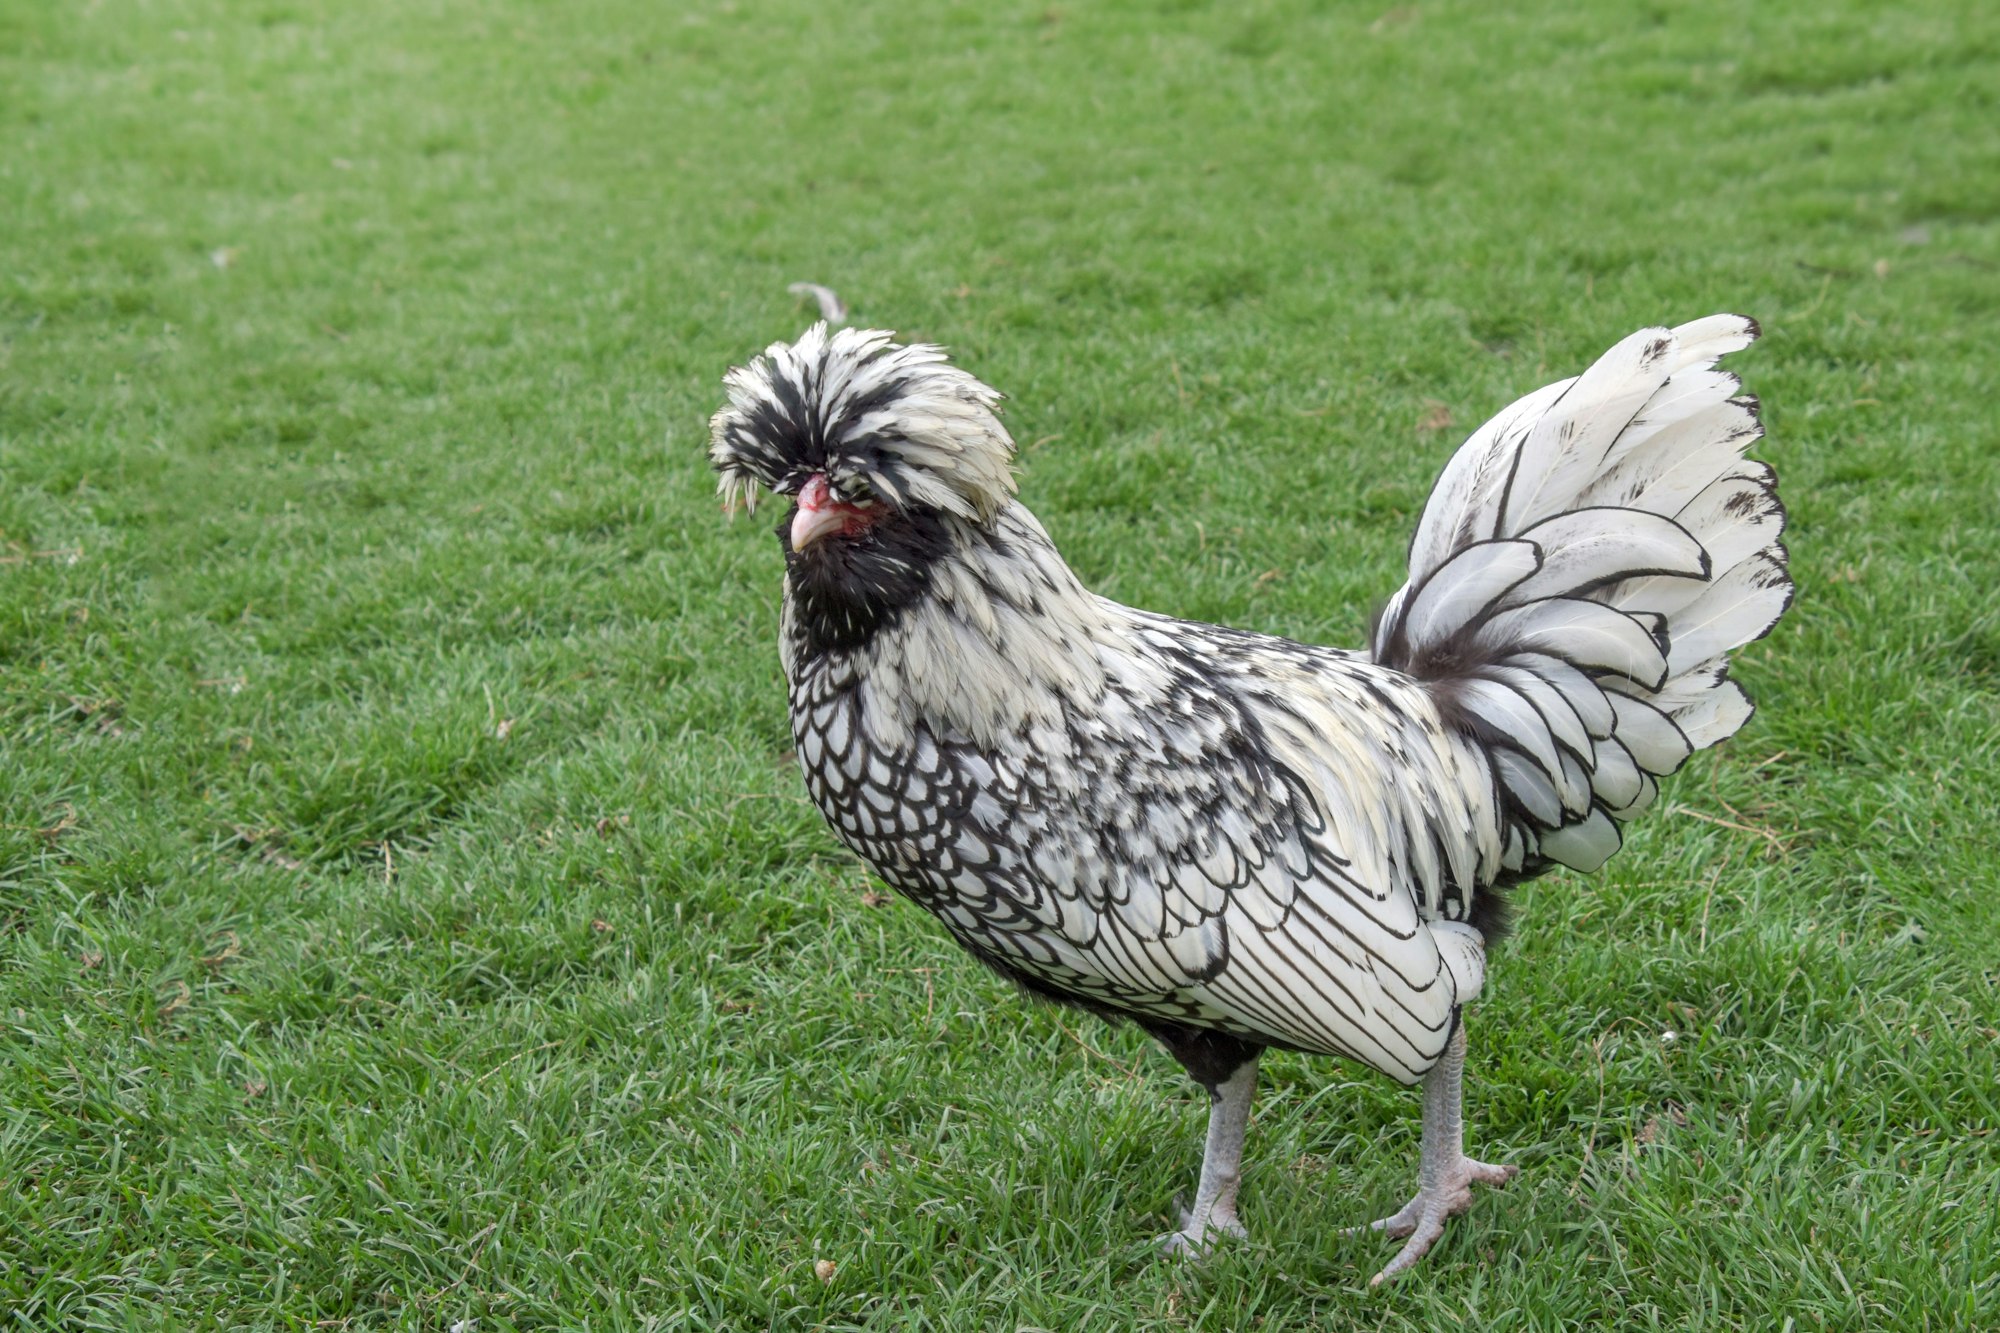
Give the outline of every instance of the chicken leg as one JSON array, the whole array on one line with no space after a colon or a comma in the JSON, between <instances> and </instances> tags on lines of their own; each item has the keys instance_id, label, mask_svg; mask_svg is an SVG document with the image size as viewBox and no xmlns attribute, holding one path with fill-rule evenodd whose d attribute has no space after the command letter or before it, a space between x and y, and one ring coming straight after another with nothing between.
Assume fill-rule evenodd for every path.
<instances>
[{"instance_id":1,"label":"chicken leg","mask_svg":"<svg viewBox=\"0 0 2000 1333\"><path fill-rule=\"evenodd\" d=\"M1202 1170L1193 1209L1181 1212L1182 1229L1163 1238L1162 1246L1168 1253L1199 1255L1205 1250L1210 1230L1241 1238L1246 1234L1235 1209L1241 1178L1241 1159L1257 1077L1257 1060L1254 1055L1211 1089L1210 1115Z\"/></svg>"},{"instance_id":2,"label":"chicken leg","mask_svg":"<svg viewBox=\"0 0 2000 1333\"><path fill-rule=\"evenodd\" d=\"M1518 1166L1487 1164L1465 1156L1463 1149L1462 1088L1466 1041L1462 1016L1441 1060L1425 1077L1419 1193L1397 1212L1363 1227L1350 1228L1350 1234L1372 1228L1393 1237L1409 1237L1403 1248L1370 1282L1377 1286L1417 1264L1443 1234L1445 1220L1469 1210L1472 1199L1470 1185L1475 1182L1501 1187L1518 1173Z\"/></svg>"}]
</instances>

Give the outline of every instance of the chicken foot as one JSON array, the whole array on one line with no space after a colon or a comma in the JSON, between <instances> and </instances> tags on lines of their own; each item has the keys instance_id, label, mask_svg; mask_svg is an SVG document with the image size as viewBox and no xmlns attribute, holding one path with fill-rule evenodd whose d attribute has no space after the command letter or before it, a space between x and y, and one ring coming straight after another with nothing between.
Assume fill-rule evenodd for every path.
<instances>
[{"instance_id":1,"label":"chicken foot","mask_svg":"<svg viewBox=\"0 0 2000 1333\"><path fill-rule=\"evenodd\" d=\"M1162 1249L1171 1254L1201 1255L1207 1247L1210 1231L1240 1238L1247 1234L1237 1215L1236 1204L1241 1181L1241 1159L1257 1077L1257 1059L1253 1056L1212 1089L1210 1115L1203 1164L1194 1207L1181 1213L1181 1229L1161 1239Z\"/></svg>"},{"instance_id":2,"label":"chicken foot","mask_svg":"<svg viewBox=\"0 0 2000 1333\"><path fill-rule=\"evenodd\" d=\"M1369 1283L1379 1285L1418 1263L1443 1234L1445 1221L1470 1209L1473 1182L1502 1187L1518 1173L1518 1166L1488 1164L1465 1156L1463 1149L1462 1093L1466 1041L1462 1018L1441 1061L1425 1077L1419 1192L1400 1211L1362 1227L1349 1228L1349 1235L1371 1229L1408 1240L1402 1249Z\"/></svg>"}]
</instances>

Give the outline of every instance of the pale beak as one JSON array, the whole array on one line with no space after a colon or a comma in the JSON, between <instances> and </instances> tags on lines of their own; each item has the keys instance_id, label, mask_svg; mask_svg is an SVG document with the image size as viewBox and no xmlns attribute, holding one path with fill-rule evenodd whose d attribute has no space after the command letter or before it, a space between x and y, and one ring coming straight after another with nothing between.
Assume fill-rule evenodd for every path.
<instances>
[{"instance_id":1,"label":"pale beak","mask_svg":"<svg viewBox=\"0 0 2000 1333\"><path fill-rule=\"evenodd\" d=\"M794 552L800 551L829 534L861 529L874 519L868 507L847 503L835 497L823 474L814 474L801 489L798 502L799 507L790 527L790 544Z\"/></svg>"},{"instance_id":2,"label":"pale beak","mask_svg":"<svg viewBox=\"0 0 2000 1333\"><path fill-rule=\"evenodd\" d=\"M794 551L801 551L824 536L841 530L846 526L853 512L849 507L836 503L822 507L810 507L802 503L792 522L790 530L790 543Z\"/></svg>"}]
</instances>

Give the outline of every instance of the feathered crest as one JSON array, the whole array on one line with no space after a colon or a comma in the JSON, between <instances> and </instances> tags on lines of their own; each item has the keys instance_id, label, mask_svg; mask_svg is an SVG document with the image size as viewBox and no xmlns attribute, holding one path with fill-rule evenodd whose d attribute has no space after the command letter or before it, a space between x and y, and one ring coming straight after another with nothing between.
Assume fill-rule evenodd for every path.
<instances>
[{"instance_id":1,"label":"feathered crest","mask_svg":"<svg viewBox=\"0 0 2000 1333\"><path fill-rule=\"evenodd\" d=\"M930 344L898 344L887 330L843 329L833 333L820 321L793 343L774 343L757 359L726 374L729 402L711 421L710 461L720 474L719 489L732 512L738 499L753 508L757 486L792 493L814 472L825 472L835 492L850 497L871 495L901 508L928 507L967 521L990 522L1013 494L1013 441L995 413L1001 395L949 361L944 349Z\"/></svg>"}]
</instances>

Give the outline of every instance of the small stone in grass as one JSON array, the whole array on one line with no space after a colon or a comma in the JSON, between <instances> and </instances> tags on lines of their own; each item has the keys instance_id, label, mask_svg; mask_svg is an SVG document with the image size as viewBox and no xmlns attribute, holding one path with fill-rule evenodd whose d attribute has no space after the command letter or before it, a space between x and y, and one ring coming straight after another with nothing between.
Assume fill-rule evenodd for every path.
<instances>
[{"instance_id":1,"label":"small stone in grass","mask_svg":"<svg viewBox=\"0 0 2000 1333\"><path fill-rule=\"evenodd\" d=\"M823 1284L832 1282L836 1274L837 1266L833 1261L825 1259L815 1261L814 1270L816 1276Z\"/></svg>"}]
</instances>

